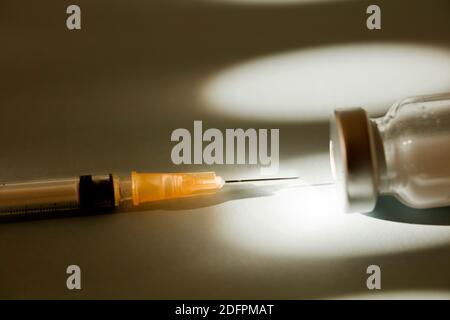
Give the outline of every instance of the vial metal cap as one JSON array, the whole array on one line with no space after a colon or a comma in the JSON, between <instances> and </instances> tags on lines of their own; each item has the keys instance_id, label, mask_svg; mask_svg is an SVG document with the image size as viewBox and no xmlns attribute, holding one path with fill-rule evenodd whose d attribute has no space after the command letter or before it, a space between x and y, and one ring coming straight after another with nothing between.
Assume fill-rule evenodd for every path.
<instances>
[{"instance_id":1,"label":"vial metal cap","mask_svg":"<svg viewBox=\"0 0 450 320\"><path fill-rule=\"evenodd\" d=\"M330 149L330 157L333 174L338 187L338 191L343 202L344 210L349 213L360 212L371 212L374 208L377 200L375 146L371 123L365 110L361 108L352 108L350 109L337 109L334 113L334 117L331 122Z\"/></svg>"}]
</instances>

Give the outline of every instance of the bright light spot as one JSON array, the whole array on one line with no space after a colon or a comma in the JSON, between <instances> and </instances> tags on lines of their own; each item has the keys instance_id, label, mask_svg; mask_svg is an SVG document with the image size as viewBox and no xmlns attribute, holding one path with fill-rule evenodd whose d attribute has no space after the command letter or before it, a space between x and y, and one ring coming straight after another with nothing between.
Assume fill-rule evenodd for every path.
<instances>
[{"instance_id":1,"label":"bright light spot","mask_svg":"<svg viewBox=\"0 0 450 320\"><path fill-rule=\"evenodd\" d=\"M372 43L369 44L353 44L319 47L270 56L254 60L227 69L212 78L206 83L203 94L207 104L214 110L229 115L241 118L277 121L326 120L335 108L340 107L362 106L375 113L383 112L397 100L412 96L450 91L450 49L410 44Z\"/></svg>"},{"instance_id":2,"label":"bright light spot","mask_svg":"<svg viewBox=\"0 0 450 320\"><path fill-rule=\"evenodd\" d=\"M408 139L410 140L406 140L401 143L406 146L407 145L408 145L412 144L412 140Z\"/></svg>"},{"instance_id":3,"label":"bright light spot","mask_svg":"<svg viewBox=\"0 0 450 320\"><path fill-rule=\"evenodd\" d=\"M322 152L324 153L308 154L300 154L294 157L286 159L282 159L280 162L280 169L278 173L279 176L299 176L302 182L311 184L329 182L333 181L332 168L329 154Z\"/></svg>"},{"instance_id":4,"label":"bright light spot","mask_svg":"<svg viewBox=\"0 0 450 320\"><path fill-rule=\"evenodd\" d=\"M359 214L345 214L340 210L341 206L337 198L334 185L324 186L306 186L281 190L274 196L247 199L223 203L219 209L224 211L219 215L217 231L231 245L256 253L275 256L336 257L361 256L382 253L390 253L432 246L450 241L449 226L429 226L397 223L370 218Z\"/></svg>"}]
</instances>

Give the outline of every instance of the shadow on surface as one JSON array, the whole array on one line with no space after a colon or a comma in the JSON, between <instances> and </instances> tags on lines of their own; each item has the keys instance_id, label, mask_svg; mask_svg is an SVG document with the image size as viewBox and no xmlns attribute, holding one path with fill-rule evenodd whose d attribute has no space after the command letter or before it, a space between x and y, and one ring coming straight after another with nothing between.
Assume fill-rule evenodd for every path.
<instances>
[{"instance_id":1,"label":"shadow on surface","mask_svg":"<svg viewBox=\"0 0 450 320\"><path fill-rule=\"evenodd\" d=\"M393 197L385 197L380 198L374 211L365 215L373 218L397 222L413 224L436 225L450 225L450 207L426 209L415 209L406 206Z\"/></svg>"}]
</instances>

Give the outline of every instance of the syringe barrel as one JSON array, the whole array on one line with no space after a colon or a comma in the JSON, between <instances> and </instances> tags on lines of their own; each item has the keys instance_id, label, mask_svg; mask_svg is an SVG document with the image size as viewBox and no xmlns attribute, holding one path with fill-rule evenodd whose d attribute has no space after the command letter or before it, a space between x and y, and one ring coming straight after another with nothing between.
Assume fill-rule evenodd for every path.
<instances>
[{"instance_id":1,"label":"syringe barrel","mask_svg":"<svg viewBox=\"0 0 450 320\"><path fill-rule=\"evenodd\" d=\"M214 194L223 186L224 180L213 172L181 173L138 173L134 171L132 173L119 177L115 175L101 175L95 176L87 175L74 178L55 180L18 183L12 183L0 184L0 215L11 215L25 213L36 213L54 211L81 209L82 212L90 212L99 209L112 209L120 204L125 207L129 204L136 206L145 203L164 200Z\"/></svg>"},{"instance_id":2,"label":"syringe barrel","mask_svg":"<svg viewBox=\"0 0 450 320\"><path fill-rule=\"evenodd\" d=\"M71 210L83 209L112 208L118 203L117 194L115 188L114 177L111 175L93 176L87 175L73 178L14 183L6 183L0 184L0 215L9 215L25 213L34 213Z\"/></svg>"}]
</instances>

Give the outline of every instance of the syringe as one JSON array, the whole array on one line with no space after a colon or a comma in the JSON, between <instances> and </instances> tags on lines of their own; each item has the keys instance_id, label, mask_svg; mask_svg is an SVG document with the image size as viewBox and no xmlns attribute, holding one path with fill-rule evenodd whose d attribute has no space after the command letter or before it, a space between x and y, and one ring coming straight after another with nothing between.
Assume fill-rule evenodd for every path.
<instances>
[{"instance_id":1,"label":"syringe","mask_svg":"<svg viewBox=\"0 0 450 320\"><path fill-rule=\"evenodd\" d=\"M144 203L173 199L213 194L217 192L227 183L293 179L297 178L283 178L236 180L224 180L213 172L177 173L139 173L134 171L127 175L86 175L65 179L0 184L0 215L12 215L26 213L36 213L57 211L78 210L89 212L112 209L124 205L138 206Z\"/></svg>"}]
</instances>

